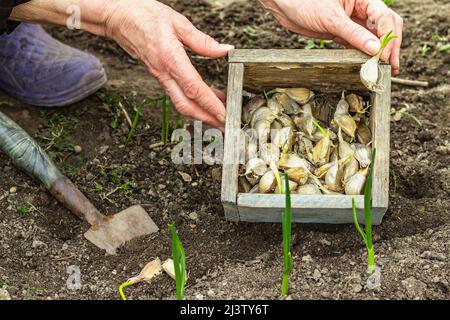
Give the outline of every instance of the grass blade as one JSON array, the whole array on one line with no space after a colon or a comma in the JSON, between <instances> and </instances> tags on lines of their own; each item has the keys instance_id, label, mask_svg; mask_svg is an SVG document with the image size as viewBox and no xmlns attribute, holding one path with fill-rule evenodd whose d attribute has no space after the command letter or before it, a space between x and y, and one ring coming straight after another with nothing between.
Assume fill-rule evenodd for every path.
<instances>
[{"instance_id":1,"label":"grass blade","mask_svg":"<svg viewBox=\"0 0 450 320\"><path fill-rule=\"evenodd\" d=\"M286 297L288 293L289 285L289 275L291 271L293 266L293 262L291 252L291 243L292 221L291 196L290 197L289 181L288 177L285 173L285 187L286 191L285 196L285 209L282 215L282 222L283 242L284 264L284 268L283 272L282 281L281 293L282 297Z\"/></svg>"},{"instance_id":2,"label":"grass blade","mask_svg":"<svg viewBox=\"0 0 450 320\"><path fill-rule=\"evenodd\" d=\"M352 198L353 215L354 223L358 232L359 232L362 237L364 241L364 243L367 243L366 236L364 232L361 228L359 222L358 223L357 210L355 200L355 198Z\"/></svg>"},{"instance_id":3,"label":"grass blade","mask_svg":"<svg viewBox=\"0 0 450 320\"><path fill-rule=\"evenodd\" d=\"M136 112L133 120L132 125L127 137L126 143L127 143L131 140L135 133L136 129L137 126L140 118L141 112L141 106L139 106L136 108Z\"/></svg>"}]
</instances>

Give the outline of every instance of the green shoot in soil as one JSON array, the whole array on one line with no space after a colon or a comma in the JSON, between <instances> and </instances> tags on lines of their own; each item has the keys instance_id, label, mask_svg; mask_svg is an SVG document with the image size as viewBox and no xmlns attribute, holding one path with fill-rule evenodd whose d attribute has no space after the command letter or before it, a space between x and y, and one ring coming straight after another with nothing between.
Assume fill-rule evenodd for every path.
<instances>
[{"instance_id":1,"label":"green shoot in soil","mask_svg":"<svg viewBox=\"0 0 450 320\"><path fill-rule=\"evenodd\" d=\"M388 6L389 6L393 5L396 1L397 0L383 0L384 3Z\"/></svg>"},{"instance_id":2,"label":"green shoot in soil","mask_svg":"<svg viewBox=\"0 0 450 320\"><path fill-rule=\"evenodd\" d=\"M293 262L292 258L291 249L291 239L292 221L291 198L290 196L289 181L287 174L285 174L285 187L286 191L285 196L285 209L282 215L282 227L283 241L284 263L284 268L283 272L282 279L281 293L282 297L286 297L288 293L289 285L289 276L292 269Z\"/></svg>"},{"instance_id":3,"label":"green shoot in soil","mask_svg":"<svg viewBox=\"0 0 450 320\"><path fill-rule=\"evenodd\" d=\"M119 289L120 296L122 300L127 300L126 296L125 295L123 290L127 287L133 285L133 283L129 281L123 283L119 286L118 291Z\"/></svg>"},{"instance_id":4,"label":"green shoot in soil","mask_svg":"<svg viewBox=\"0 0 450 320\"><path fill-rule=\"evenodd\" d=\"M171 232L172 236L172 257L174 265L175 274L176 282L176 300L183 300L184 294L184 288L186 284L187 280L186 273L186 262L184 249L177 233L176 228L174 224L169 224L168 227Z\"/></svg>"},{"instance_id":5,"label":"green shoot in soil","mask_svg":"<svg viewBox=\"0 0 450 320\"><path fill-rule=\"evenodd\" d=\"M380 44L380 48L376 56L380 57L384 49L390 41L396 38L398 38L398 36L394 34L395 35L392 35L393 31L394 30L390 30L382 39L381 37Z\"/></svg>"},{"instance_id":6,"label":"green shoot in soil","mask_svg":"<svg viewBox=\"0 0 450 320\"><path fill-rule=\"evenodd\" d=\"M29 213L32 211L32 207L29 204L25 203L23 204L17 209L18 213L22 216L26 216L30 214Z\"/></svg>"},{"instance_id":7,"label":"green shoot in soil","mask_svg":"<svg viewBox=\"0 0 450 320\"><path fill-rule=\"evenodd\" d=\"M431 49L432 47L427 44L423 44L423 45L420 50L421 54L422 57L428 56L427 55Z\"/></svg>"},{"instance_id":8,"label":"green shoot in soil","mask_svg":"<svg viewBox=\"0 0 450 320\"><path fill-rule=\"evenodd\" d=\"M357 215L357 211L356 207L355 198L352 198L353 214L354 222L357 230L362 237L367 249L368 269L368 273L371 274L375 271L375 259L373 243L372 234L372 188L373 166L375 159L376 154L376 150L374 147L372 154L372 156L369 174L366 181L364 191L364 207L365 227L365 231L363 231L359 224Z\"/></svg>"}]
</instances>

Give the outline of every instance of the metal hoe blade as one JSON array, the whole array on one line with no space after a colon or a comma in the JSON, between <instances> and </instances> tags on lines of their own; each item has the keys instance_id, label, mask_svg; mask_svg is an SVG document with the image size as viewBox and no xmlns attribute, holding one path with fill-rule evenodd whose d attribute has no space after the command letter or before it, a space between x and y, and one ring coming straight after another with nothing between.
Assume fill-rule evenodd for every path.
<instances>
[{"instance_id":1,"label":"metal hoe blade","mask_svg":"<svg viewBox=\"0 0 450 320\"><path fill-rule=\"evenodd\" d=\"M108 216L106 222L93 226L84 234L85 238L98 247L105 250L110 254L116 254L117 249L126 242L141 236L150 234L158 231L159 229L144 209L140 205L135 205L112 216Z\"/></svg>"}]
</instances>

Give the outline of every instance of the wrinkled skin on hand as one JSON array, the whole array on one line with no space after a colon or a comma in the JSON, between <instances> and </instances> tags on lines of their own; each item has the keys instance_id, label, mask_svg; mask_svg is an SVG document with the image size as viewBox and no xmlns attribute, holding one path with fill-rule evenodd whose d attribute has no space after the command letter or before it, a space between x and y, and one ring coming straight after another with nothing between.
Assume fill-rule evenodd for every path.
<instances>
[{"instance_id":1,"label":"wrinkled skin on hand","mask_svg":"<svg viewBox=\"0 0 450 320\"><path fill-rule=\"evenodd\" d=\"M142 61L152 75L156 77L170 96L177 109L182 115L204 121L213 126L223 129L225 116L225 95L221 92L209 87L203 80L192 64L185 50L185 46L200 55L215 58L224 57L233 46L220 44L212 38L195 28L187 18L161 3L153 0L139 1L139 3L117 0L119 1L111 1L106 9L107 15L105 22L105 34L115 40L133 57Z\"/></svg>"},{"instance_id":2,"label":"wrinkled skin on hand","mask_svg":"<svg viewBox=\"0 0 450 320\"><path fill-rule=\"evenodd\" d=\"M391 30L399 37L391 41L382 53L381 59L390 62L394 74L398 73L400 65L400 47L402 39L403 20L400 16L388 7L380 0L258 0L264 8L270 11L283 26L302 35L315 38L333 40L349 47L353 47L373 56L378 52L380 44L379 39Z\"/></svg>"}]
</instances>

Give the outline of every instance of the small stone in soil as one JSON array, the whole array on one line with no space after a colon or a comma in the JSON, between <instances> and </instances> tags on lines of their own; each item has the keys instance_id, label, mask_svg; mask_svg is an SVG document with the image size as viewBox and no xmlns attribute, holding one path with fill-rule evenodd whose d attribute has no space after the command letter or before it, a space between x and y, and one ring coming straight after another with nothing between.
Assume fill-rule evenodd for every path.
<instances>
[{"instance_id":1,"label":"small stone in soil","mask_svg":"<svg viewBox=\"0 0 450 320\"><path fill-rule=\"evenodd\" d=\"M17 192L17 187L14 186L10 188L9 192L12 193L12 194Z\"/></svg>"},{"instance_id":2,"label":"small stone in soil","mask_svg":"<svg viewBox=\"0 0 450 320\"><path fill-rule=\"evenodd\" d=\"M11 300L10 294L9 293L6 289L0 288L0 301L3 300Z\"/></svg>"},{"instance_id":3,"label":"small stone in soil","mask_svg":"<svg viewBox=\"0 0 450 320\"><path fill-rule=\"evenodd\" d=\"M82 151L82 147L78 145L75 145L73 150L74 150L75 153L81 153Z\"/></svg>"}]
</instances>

